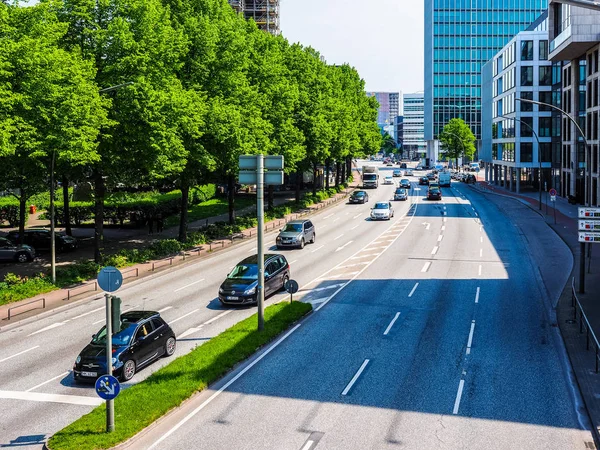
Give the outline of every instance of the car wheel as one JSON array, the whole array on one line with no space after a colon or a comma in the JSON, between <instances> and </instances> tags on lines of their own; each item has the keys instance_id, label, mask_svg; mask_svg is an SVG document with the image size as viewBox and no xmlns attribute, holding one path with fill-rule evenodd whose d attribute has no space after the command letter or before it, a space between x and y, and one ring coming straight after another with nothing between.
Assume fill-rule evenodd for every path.
<instances>
[{"instance_id":1,"label":"car wheel","mask_svg":"<svg viewBox=\"0 0 600 450\"><path fill-rule=\"evenodd\" d=\"M166 341L165 346L165 356L172 356L174 353L176 349L176 341L175 337L171 337Z\"/></svg>"},{"instance_id":2,"label":"car wheel","mask_svg":"<svg viewBox=\"0 0 600 450\"><path fill-rule=\"evenodd\" d=\"M20 252L15 255L15 260L19 263L24 263L30 261L30 257L24 252Z\"/></svg>"},{"instance_id":3,"label":"car wheel","mask_svg":"<svg viewBox=\"0 0 600 450\"><path fill-rule=\"evenodd\" d=\"M134 361L132 360L127 360L124 364L122 369L122 373L121 377L122 381L128 381L132 379L135 374L136 370L136 365Z\"/></svg>"},{"instance_id":4,"label":"car wheel","mask_svg":"<svg viewBox=\"0 0 600 450\"><path fill-rule=\"evenodd\" d=\"M280 289L282 291L286 290L285 289L285 285L288 280L289 282L289 275L287 274L283 277L282 281L282 285Z\"/></svg>"},{"instance_id":5,"label":"car wheel","mask_svg":"<svg viewBox=\"0 0 600 450\"><path fill-rule=\"evenodd\" d=\"M313 232L313 235L311 239L311 243L314 244L316 241L316 234L317 233Z\"/></svg>"},{"instance_id":6,"label":"car wheel","mask_svg":"<svg viewBox=\"0 0 600 450\"><path fill-rule=\"evenodd\" d=\"M302 249L304 248L305 244L304 238L302 238L300 242L299 248Z\"/></svg>"}]
</instances>

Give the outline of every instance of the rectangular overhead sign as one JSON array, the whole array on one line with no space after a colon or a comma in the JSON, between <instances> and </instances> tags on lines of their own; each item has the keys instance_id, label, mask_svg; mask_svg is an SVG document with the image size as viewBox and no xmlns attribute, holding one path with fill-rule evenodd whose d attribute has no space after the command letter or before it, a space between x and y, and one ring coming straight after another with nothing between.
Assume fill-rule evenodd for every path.
<instances>
[{"instance_id":1,"label":"rectangular overhead sign","mask_svg":"<svg viewBox=\"0 0 600 450\"><path fill-rule=\"evenodd\" d=\"M579 234L579 242L582 243L600 243L600 232L586 232L580 231Z\"/></svg>"},{"instance_id":2,"label":"rectangular overhead sign","mask_svg":"<svg viewBox=\"0 0 600 450\"><path fill-rule=\"evenodd\" d=\"M265 169L270 170L282 170L284 167L284 159L282 155L267 155L263 157L263 164ZM239 158L239 170L256 170L257 166L257 155L241 155Z\"/></svg>"},{"instance_id":3,"label":"rectangular overhead sign","mask_svg":"<svg viewBox=\"0 0 600 450\"><path fill-rule=\"evenodd\" d=\"M600 220L600 208L581 207L579 208L578 209L579 215L579 219L595 219Z\"/></svg>"},{"instance_id":4,"label":"rectangular overhead sign","mask_svg":"<svg viewBox=\"0 0 600 450\"><path fill-rule=\"evenodd\" d=\"M600 220L579 220L579 231L595 231L600 232Z\"/></svg>"},{"instance_id":5,"label":"rectangular overhead sign","mask_svg":"<svg viewBox=\"0 0 600 450\"><path fill-rule=\"evenodd\" d=\"M283 171L268 171L264 172L264 176L263 181L265 185L284 185L284 175ZM255 171L246 171L240 170L238 179L240 184L253 185L257 184L257 175Z\"/></svg>"}]
</instances>

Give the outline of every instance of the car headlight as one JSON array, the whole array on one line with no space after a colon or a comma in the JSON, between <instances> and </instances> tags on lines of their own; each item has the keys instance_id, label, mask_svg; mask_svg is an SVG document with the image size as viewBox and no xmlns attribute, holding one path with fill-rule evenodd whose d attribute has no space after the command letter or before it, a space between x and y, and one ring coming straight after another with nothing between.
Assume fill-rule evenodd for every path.
<instances>
[{"instance_id":1,"label":"car headlight","mask_svg":"<svg viewBox=\"0 0 600 450\"><path fill-rule=\"evenodd\" d=\"M256 293L256 287L254 287L245 291L244 292L245 295L252 295Z\"/></svg>"},{"instance_id":2,"label":"car headlight","mask_svg":"<svg viewBox=\"0 0 600 450\"><path fill-rule=\"evenodd\" d=\"M224 292L223 288L219 288L219 293L221 294L225 293Z\"/></svg>"},{"instance_id":3,"label":"car headlight","mask_svg":"<svg viewBox=\"0 0 600 450\"><path fill-rule=\"evenodd\" d=\"M281 241L281 237L279 235L276 239L277 242L280 242Z\"/></svg>"},{"instance_id":4,"label":"car headlight","mask_svg":"<svg viewBox=\"0 0 600 450\"><path fill-rule=\"evenodd\" d=\"M79 354L78 357L76 359L75 363L78 364L81 362L81 357Z\"/></svg>"},{"instance_id":5,"label":"car headlight","mask_svg":"<svg viewBox=\"0 0 600 450\"><path fill-rule=\"evenodd\" d=\"M113 365L117 363L118 359L115 357L113 357L112 360L111 359Z\"/></svg>"}]
</instances>

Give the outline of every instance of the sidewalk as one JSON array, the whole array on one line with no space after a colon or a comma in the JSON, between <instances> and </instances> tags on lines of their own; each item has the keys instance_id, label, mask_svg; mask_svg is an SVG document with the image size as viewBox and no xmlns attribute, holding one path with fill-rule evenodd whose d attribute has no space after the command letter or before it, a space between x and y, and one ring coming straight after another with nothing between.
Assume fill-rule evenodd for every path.
<instances>
[{"instance_id":1,"label":"sidewalk","mask_svg":"<svg viewBox=\"0 0 600 450\"><path fill-rule=\"evenodd\" d=\"M561 291L556 292L558 298L553 306L556 312L557 320L573 370L592 423L597 446L600 439L600 373L596 373L597 350L590 333L589 351L585 326L580 333L579 313L578 320L574 321L574 309L572 305L572 281L575 277L574 286L579 300L595 335L600 338L600 275L597 258L585 259L589 268L586 272L584 295L578 292L580 245L578 241L578 208L583 205L571 205L565 198L557 197L555 202L551 202L547 193L542 192L542 203L540 208L539 192L527 191L518 194L502 187L479 180L473 187L481 192L510 197L530 207L562 239L572 252L574 265L567 284ZM600 252L600 247L592 250Z\"/></svg>"},{"instance_id":2,"label":"sidewalk","mask_svg":"<svg viewBox=\"0 0 600 450\"><path fill-rule=\"evenodd\" d=\"M48 315L79 302L99 298L102 294L94 280L83 284L50 292L16 302L0 305L0 331L22 320L34 320ZM250 228L237 235L205 244L189 250L179 255L156 261L151 261L122 269L125 284L147 277L153 276L157 272L162 272L183 264L190 260L196 260L209 255L215 252L230 248L238 242L254 238L257 233L257 228ZM288 221L311 214L345 199L359 184L359 177L355 175L355 179L344 192L337 194L333 197L282 218L265 223L266 232L277 230ZM137 245L144 240L177 236L177 227L172 227L160 235L147 236L146 232L139 234L139 240L136 240ZM227 219L226 215L208 218L197 222L190 223L190 230L209 223ZM275 198L276 206L290 200L284 198ZM237 214L248 212L249 208L236 212Z\"/></svg>"}]
</instances>

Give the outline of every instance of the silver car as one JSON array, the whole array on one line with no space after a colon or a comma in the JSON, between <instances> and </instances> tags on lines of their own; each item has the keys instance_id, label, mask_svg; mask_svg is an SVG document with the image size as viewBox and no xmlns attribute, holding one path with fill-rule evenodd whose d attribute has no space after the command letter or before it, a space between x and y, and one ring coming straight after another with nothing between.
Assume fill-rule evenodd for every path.
<instances>
[{"instance_id":1,"label":"silver car","mask_svg":"<svg viewBox=\"0 0 600 450\"><path fill-rule=\"evenodd\" d=\"M35 250L31 247L27 245L21 245L15 244L11 241L5 238L0 237L0 261L7 261L23 263L25 262L32 261L35 257Z\"/></svg>"},{"instance_id":2,"label":"silver car","mask_svg":"<svg viewBox=\"0 0 600 450\"><path fill-rule=\"evenodd\" d=\"M285 227L281 229L279 234L276 239L276 245L278 249L289 247L302 249L306 243L314 243L316 239L315 227L310 220L295 220L287 223Z\"/></svg>"},{"instance_id":3,"label":"silver car","mask_svg":"<svg viewBox=\"0 0 600 450\"><path fill-rule=\"evenodd\" d=\"M371 220L390 220L394 216L394 212L393 207L391 202L377 202L371 210L370 216Z\"/></svg>"}]
</instances>

